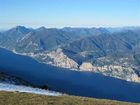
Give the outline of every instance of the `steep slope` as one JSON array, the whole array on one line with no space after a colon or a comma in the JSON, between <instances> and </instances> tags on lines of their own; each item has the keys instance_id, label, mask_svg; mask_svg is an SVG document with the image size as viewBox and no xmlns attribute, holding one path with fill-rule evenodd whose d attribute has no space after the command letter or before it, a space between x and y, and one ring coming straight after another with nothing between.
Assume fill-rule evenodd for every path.
<instances>
[{"instance_id":1,"label":"steep slope","mask_svg":"<svg viewBox=\"0 0 140 105\"><path fill-rule=\"evenodd\" d=\"M94 36L85 38L82 39L77 41L73 41L73 42L67 45L62 48L64 53L65 54L72 59L73 59L80 64L84 61L95 62L97 58L109 56L113 58L112 59L120 57L123 57L128 54L133 54L133 49L135 46L140 40L140 36L139 34L135 34L131 32L127 32L125 33L116 33L111 35L107 34L98 36Z\"/></svg>"},{"instance_id":2,"label":"steep slope","mask_svg":"<svg viewBox=\"0 0 140 105\"><path fill-rule=\"evenodd\" d=\"M64 33L63 32L63 31L56 29L47 29L43 27L40 28L32 32L25 37L27 38L25 38L18 43L18 46L16 46L16 50L19 52L34 52L47 50L51 50L57 47L66 43L67 43L72 40L72 37L71 36Z\"/></svg>"},{"instance_id":3,"label":"steep slope","mask_svg":"<svg viewBox=\"0 0 140 105\"><path fill-rule=\"evenodd\" d=\"M98 36L87 37L77 41L73 41L73 42L63 47L64 50L67 50L72 52L79 53L86 51L88 52L93 51L93 53L96 58L96 56L98 57L112 55L120 55L124 53L132 53L133 48L140 42L140 34L137 34L133 32L129 31L128 32L109 34L105 34Z\"/></svg>"},{"instance_id":4,"label":"steep slope","mask_svg":"<svg viewBox=\"0 0 140 105\"><path fill-rule=\"evenodd\" d=\"M45 50L49 51L56 48L60 46L62 46L66 44L75 40L77 40L77 38L80 38L88 36L94 36L98 35L102 33L105 33L104 31L102 32L103 28L101 31L101 29L97 29L91 28L92 29L82 28L66 28L60 29L50 28L48 29L44 27L40 27L40 28L34 31L29 34L22 40L17 44L19 46L16 46L16 49L19 53L20 51L23 52L27 52L25 53L41 51L47 51Z\"/></svg>"},{"instance_id":5,"label":"steep slope","mask_svg":"<svg viewBox=\"0 0 140 105\"><path fill-rule=\"evenodd\" d=\"M25 35L33 30L31 29L26 28L23 26L18 26L16 27L15 27L7 31L5 31L1 32L0 37L0 46L4 47L9 48L9 49L14 48L18 41L19 40Z\"/></svg>"}]
</instances>

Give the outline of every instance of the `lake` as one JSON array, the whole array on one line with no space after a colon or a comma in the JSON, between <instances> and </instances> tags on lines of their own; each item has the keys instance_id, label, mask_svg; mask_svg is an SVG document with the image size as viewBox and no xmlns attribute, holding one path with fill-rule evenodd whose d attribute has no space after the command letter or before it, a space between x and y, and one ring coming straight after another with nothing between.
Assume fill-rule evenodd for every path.
<instances>
[{"instance_id":1,"label":"lake","mask_svg":"<svg viewBox=\"0 0 140 105\"><path fill-rule=\"evenodd\" d=\"M140 102L140 84L136 83L129 82L122 80L114 78L91 72L83 72L73 71L66 69L64 69L45 64L40 63L29 57L15 54L9 51L2 48L0 48L0 71L11 75L19 77L33 84L41 86L46 85L52 90L60 92L63 92L68 94L82 96L98 98L112 99L116 100L134 102Z\"/></svg>"}]
</instances>

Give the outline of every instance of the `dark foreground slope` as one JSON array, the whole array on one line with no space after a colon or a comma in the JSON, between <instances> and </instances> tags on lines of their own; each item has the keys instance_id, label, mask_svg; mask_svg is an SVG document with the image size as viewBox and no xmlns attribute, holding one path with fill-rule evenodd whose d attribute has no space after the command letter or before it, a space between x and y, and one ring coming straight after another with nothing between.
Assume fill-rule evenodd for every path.
<instances>
[{"instance_id":1,"label":"dark foreground slope","mask_svg":"<svg viewBox=\"0 0 140 105\"><path fill-rule=\"evenodd\" d=\"M21 56L13 53L4 49L0 49L0 68L1 72L6 72L4 73L10 74L17 77L17 76L33 84L38 85L45 85L49 86L50 89L70 94L75 95L85 96L89 97L102 98L118 100L124 101L135 102L140 102L140 84L128 82L121 80L105 76L98 74L87 72L79 72L67 70L65 70L61 68L57 68L52 66L39 63L34 60L30 58L25 56Z\"/></svg>"},{"instance_id":2,"label":"dark foreground slope","mask_svg":"<svg viewBox=\"0 0 140 105\"><path fill-rule=\"evenodd\" d=\"M31 94L25 93L9 92L0 92L0 105L137 105L139 104L127 103L122 102L107 100L101 100L89 98L82 97L68 96L46 96Z\"/></svg>"}]
</instances>

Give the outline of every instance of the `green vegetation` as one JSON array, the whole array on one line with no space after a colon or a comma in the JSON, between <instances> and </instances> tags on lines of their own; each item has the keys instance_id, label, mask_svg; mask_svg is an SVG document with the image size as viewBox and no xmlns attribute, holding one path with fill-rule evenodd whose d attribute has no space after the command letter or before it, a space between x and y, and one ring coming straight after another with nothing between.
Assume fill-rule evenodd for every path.
<instances>
[{"instance_id":1,"label":"green vegetation","mask_svg":"<svg viewBox=\"0 0 140 105\"><path fill-rule=\"evenodd\" d=\"M32 94L27 93L11 92L6 92L2 91L4 92L0 92L0 105L137 105L139 104L135 104L122 102L107 100L102 100L90 98L79 97L75 96L47 96Z\"/></svg>"}]
</instances>

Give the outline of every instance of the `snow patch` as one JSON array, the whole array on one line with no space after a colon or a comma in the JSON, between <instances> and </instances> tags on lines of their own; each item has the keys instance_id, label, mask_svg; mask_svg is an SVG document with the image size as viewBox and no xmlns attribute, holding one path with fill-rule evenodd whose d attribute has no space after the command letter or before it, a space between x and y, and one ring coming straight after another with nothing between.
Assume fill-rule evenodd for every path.
<instances>
[{"instance_id":1,"label":"snow patch","mask_svg":"<svg viewBox=\"0 0 140 105\"><path fill-rule=\"evenodd\" d=\"M0 83L0 91L15 91L24 92L38 94L43 95L54 96L58 96L63 95L61 93L53 91L40 89L38 88L34 88L27 86L20 85L16 85L5 83Z\"/></svg>"}]
</instances>

